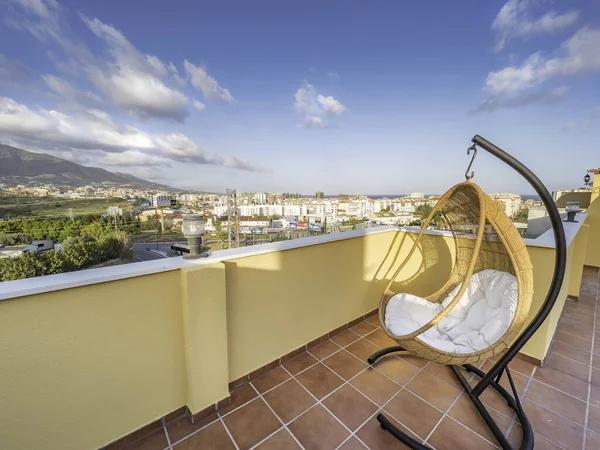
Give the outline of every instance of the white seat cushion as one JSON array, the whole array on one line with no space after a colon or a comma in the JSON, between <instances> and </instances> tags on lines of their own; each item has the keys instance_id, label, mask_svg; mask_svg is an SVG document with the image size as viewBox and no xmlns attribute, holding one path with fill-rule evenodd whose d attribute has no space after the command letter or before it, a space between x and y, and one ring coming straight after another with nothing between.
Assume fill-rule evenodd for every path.
<instances>
[{"instance_id":1,"label":"white seat cushion","mask_svg":"<svg viewBox=\"0 0 600 450\"><path fill-rule=\"evenodd\" d=\"M473 275L463 296L450 312L437 324L416 338L435 348L448 353L467 354L483 350L491 346L505 334L514 317L518 300L518 287L516 277L510 273L487 269ZM441 304L431 303L424 299L410 294L401 293L392 297L386 306L385 323L388 330L396 336L406 335L426 324L443 310L454 298L461 286L459 284L444 300Z\"/></svg>"}]
</instances>

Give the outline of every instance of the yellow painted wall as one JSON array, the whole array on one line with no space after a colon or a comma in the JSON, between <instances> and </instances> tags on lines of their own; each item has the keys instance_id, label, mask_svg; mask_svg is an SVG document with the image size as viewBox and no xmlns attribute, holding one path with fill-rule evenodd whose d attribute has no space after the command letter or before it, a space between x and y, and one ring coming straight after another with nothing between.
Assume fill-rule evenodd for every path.
<instances>
[{"instance_id":1,"label":"yellow painted wall","mask_svg":"<svg viewBox=\"0 0 600 450\"><path fill-rule=\"evenodd\" d=\"M589 230L589 225L583 224L580 229L575 239L573 251L573 255L569 280L569 296L578 297L579 295L586 255L586 252L588 244Z\"/></svg>"},{"instance_id":2,"label":"yellow painted wall","mask_svg":"<svg viewBox=\"0 0 600 450\"><path fill-rule=\"evenodd\" d=\"M180 273L175 271L0 301L0 447L13 450L96 449L186 404L186 392L182 324Z\"/></svg>"},{"instance_id":3,"label":"yellow painted wall","mask_svg":"<svg viewBox=\"0 0 600 450\"><path fill-rule=\"evenodd\" d=\"M585 222L586 225L589 225L589 232L586 255L585 258L585 264L594 267L600 267L600 198L596 198L590 205L586 211L587 215ZM594 178L600 177L597 173ZM600 183L596 186L600 189Z\"/></svg>"},{"instance_id":4,"label":"yellow painted wall","mask_svg":"<svg viewBox=\"0 0 600 450\"><path fill-rule=\"evenodd\" d=\"M227 282L227 312L229 355L229 381L235 380L322 335L378 307L380 297L387 281L408 252L416 236L412 233L401 233L394 231L302 248L238 259L225 262ZM449 239L436 236L424 236L425 259L420 251L400 276L409 280L415 292L424 295L434 292L444 283L450 271L453 259L453 247L448 245Z\"/></svg>"},{"instance_id":5,"label":"yellow painted wall","mask_svg":"<svg viewBox=\"0 0 600 450\"><path fill-rule=\"evenodd\" d=\"M225 267L221 262L199 268L181 270L183 293L182 297L183 311L183 330L187 375L188 397L187 405L193 414L212 404L229 396L228 388L227 319L225 289L226 291Z\"/></svg>"},{"instance_id":6,"label":"yellow painted wall","mask_svg":"<svg viewBox=\"0 0 600 450\"><path fill-rule=\"evenodd\" d=\"M520 352L532 357L539 361L543 361L546 355L553 337L569 291L569 284L574 251L575 246L573 242L569 248L567 254L566 274L559 295L551 312L537 331ZM546 297L550 285L555 264L555 250L550 248L528 246L529 254L533 265L534 287L534 294L527 324L531 322L535 315L540 309Z\"/></svg>"}]
</instances>

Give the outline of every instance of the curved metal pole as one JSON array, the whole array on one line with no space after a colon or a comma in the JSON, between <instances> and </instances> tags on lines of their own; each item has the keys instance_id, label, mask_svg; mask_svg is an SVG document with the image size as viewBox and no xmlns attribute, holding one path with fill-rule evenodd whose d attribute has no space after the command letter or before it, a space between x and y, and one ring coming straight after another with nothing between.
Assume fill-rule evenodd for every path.
<instances>
[{"instance_id":1,"label":"curved metal pole","mask_svg":"<svg viewBox=\"0 0 600 450\"><path fill-rule=\"evenodd\" d=\"M553 307L561 289L565 273L567 254L566 240L561 218L557 208L548 190L532 171L515 158L500 148L476 134L471 141L481 147L514 169L530 183L540 197L549 215L554 233L556 250L554 272L549 290L545 300L540 310L532 321L507 351L486 374L472 391L473 395L478 396L482 393L492 380L496 378L543 323Z\"/></svg>"}]
</instances>

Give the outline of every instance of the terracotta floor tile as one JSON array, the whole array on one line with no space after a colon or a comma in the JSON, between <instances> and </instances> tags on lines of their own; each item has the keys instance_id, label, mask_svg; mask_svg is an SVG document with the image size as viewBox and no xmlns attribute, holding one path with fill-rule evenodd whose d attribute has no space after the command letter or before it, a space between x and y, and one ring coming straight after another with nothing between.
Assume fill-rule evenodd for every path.
<instances>
[{"instance_id":1,"label":"terracotta floor tile","mask_svg":"<svg viewBox=\"0 0 600 450\"><path fill-rule=\"evenodd\" d=\"M255 448L258 450L295 450L301 448L286 429L282 429L276 433L260 445Z\"/></svg>"},{"instance_id":2,"label":"terracotta floor tile","mask_svg":"<svg viewBox=\"0 0 600 450\"><path fill-rule=\"evenodd\" d=\"M380 328L372 332L365 336L365 340L366 339L383 348L399 345L390 337Z\"/></svg>"},{"instance_id":3,"label":"terracotta floor tile","mask_svg":"<svg viewBox=\"0 0 600 450\"><path fill-rule=\"evenodd\" d=\"M310 391L314 395L319 399L321 399L343 384L344 380L328 368L321 363L319 363L297 376L296 379Z\"/></svg>"},{"instance_id":4,"label":"terracotta floor tile","mask_svg":"<svg viewBox=\"0 0 600 450\"><path fill-rule=\"evenodd\" d=\"M443 411L447 410L460 393L459 390L442 381L441 381L425 372L420 372L411 382L406 385L406 388L412 392L433 405Z\"/></svg>"},{"instance_id":5,"label":"terracotta floor tile","mask_svg":"<svg viewBox=\"0 0 600 450\"><path fill-rule=\"evenodd\" d=\"M586 403L583 401L563 393L557 390L543 384L533 379L526 395L528 399L549 409L582 425L585 423Z\"/></svg>"},{"instance_id":6,"label":"terracotta floor tile","mask_svg":"<svg viewBox=\"0 0 600 450\"><path fill-rule=\"evenodd\" d=\"M193 450L200 449L223 450L234 450L235 447L220 421L218 421L181 442L173 447L174 450Z\"/></svg>"},{"instance_id":7,"label":"terracotta floor tile","mask_svg":"<svg viewBox=\"0 0 600 450\"><path fill-rule=\"evenodd\" d=\"M558 323L557 330L574 336L586 339L591 339L592 335L592 331L589 327L581 328L574 324Z\"/></svg>"},{"instance_id":8,"label":"terracotta floor tile","mask_svg":"<svg viewBox=\"0 0 600 450\"><path fill-rule=\"evenodd\" d=\"M278 385L291 377L280 365L270 371L250 381L261 394Z\"/></svg>"},{"instance_id":9,"label":"terracotta floor tile","mask_svg":"<svg viewBox=\"0 0 600 450\"><path fill-rule=\"evenodd\" d=\"M597 386L600 386L600 369L593 368L592 370L592 374L591 383Z\"/></svg>"},{"instance_id":10,"label":"terracotta floor tile","mask_svg":"<svg viewBox=\"0 0 600 450\"><path fill-rule=\"evenodd\" d=\"M381 325L378 314L376 314L366 319L366 321L378 327L382 326Z\"/></svg>"},{"instance_id":11,"label":"terracotta floor tile","mask_svg":"<svg viewBox=\"0 0 600 450\"><path fill-rule=\"evenodd\" d=\"M376 412L378 408L362 394L350 385L345 385L324 400L322 404L326 407L352 431L356 430L368 417Z\"/></svg>"},{"instance_id":12,"label":"terracotta floor tile","mask_svg":"<svg viewBox=\"0 0 600 450\"><path fill-rule=\"evenodd\" d=\"M525 399L523 407L529 419L533 429L540 434L552 441L568 449L577 449L581 448L583 437L583 427L572 422Z\"/></svg>"},{"instance_id":13,"label":"terracotta floor tile","mask_svg":"<svg viewBox=\"0 0 600 450\"><path fill-rule=\"evenodd\" d=\"M593 331L593 321L594 323L593 317L588 316L584 319L568 315L563 312L560 318L558 323L560 324L572 326L589 331ZM594 301L595 304L595 298Z\"/></svg>"},{"instance_id":14,"label":"terracotta floor tile","mask_svg":"<svg viewBox=\"0 0 600 450\"><path fill-rule=\"evenodd\" d=\"M594 406L590 405L589 409L588 422L588 427L594 431L598 433L600 433L600 409Z\"/></svg>"},{"instance_id":15,"label":"terracotta floor tile","mask_svg":"<svg viewBox=\"0 0 600 450\"><path fill-rule=\"evenodd\" d=\"M582 350L575 348L571 346L558 341L555 341L552 345L552 352L561 356L569 358L583 364L589 365L591 355L591 351Z\"/></svg>"},{"instance_id":16,"label":"terracotta floor tile","mask_svg":"<svg viewBox=\"0 0 600 450\"><path fill-rule=\"evenodd\" d=\"M222 416L235 409L250 401L258 396L256 392L249 383L246 383L231 392L231 401L230 405L220 409L218 412L220 416Z\"/></svg>"},{"instance_id":17,"label":"terracotta floor tile","mask_svg":"<svg viewBox=\"0 0 600 450\"><path fill-rule=\"evenodd\" d=\"M587 351L591 351L592 344L591 340L584 339L580 338L558 331L556 331L554 338L555 342L560 342L580 350Z\"/></svg>"},{"instance_id":18,"label":"terracotta floor tile","mask_svg":"<svg viewBox=\"0 0 600 450\"><path fill-rule=\"evenodd\" d=\"M372 367L397 383L402 386L412 379L420 370L411 364L392 355L388 355L377 361Z\"/></svg>"},{"instance_id":19,"label":"terracotta floor tile","mask_svg":"<svg viewBox=\"0 0 600 450\"><path fill-rule=\"evenodd\" d=\"M572 360L564 357L553 352L548 360L548 366L555 369L573 376L587 382L589 377L589 364L582 364Z\"/></svg>"},{"instance_id":20,"label":"terracotta floor tile","mask_svg":"<svg viewBox=\"0 0 600 450\"><path fill-rule=\"evenodd\" d=\"M339 450L366 450L366 448L359 440L354 437L352 437L346 441L340 448L339 446Z\"/></svg>"},{"instance_id":21,"label":"terracotta floor tile","mask_svg":"<svg viewBox=\"0 0 600 450\"><path fill-rule=\"evenodd\" d=\"M432 362L425 367L424 371L433 376L451 385L457 389L462 390L462 386L454 374L451 368L448 366L435 363ZM463 375L468 380L472 375L464 370L461 370Z\"/></svg>"},{"instance_id":22,"label":"terracotta floor tile","mask_svg":"<svg viewBox=\"0 0 600 450\"><path fill-rule=\"evenodd\" d=\"M263 398L283 421L284 423L288 423L317 402L313 398L295 379L290 379L281 385L265 394Z\"/></svg>"},{"instance_id":23,"label":"terracotta floor tile","mask_svg":"<svg viewBox=\"0 0 600 450\"><path fill-rule=\"evenodd\" d=\"M222 419L241 450L248 449L256 444L274 432L282 426L280 422L270 410L262 399L258 398L247 404Z\"/></svg>"},{"instance_id":24,"label":"terracotta floor tile","mask_svg":"<svg viewBox=\"0 0 600 450\"><path fill-rule=\"evenodd\" d=\"M313 365L319 361L309 353L305 352L292 359L285 362L283 366L287 370L293 375L295 375Z\"/></svg>"},{"instance_id":25,"label":"terracotta floor tile","mask_svg":"<svg viewBox=\"0 0 600 450\"><path fill-rule=\"evenodd\" d=\"M321 405L317 405L294 421L288 427L301 444L308 450L333 450L343 442L348 437L350 433L328 412Z\"/></svg>"},{"instance_id":26,"label":"terracotta floor tile","mask_svg":"<svg viewBox=\"0 0 600 450\"><path fill-rule=\"evenodd\" d=\"M321 360L327 357L340 350L340 346L339 346L330 340L327 340L322 343L308 350L313 356L319 360Z\"/></svg>"},{"instance_id":27,"label":"terracotta floor tile","mask_svg":"<svg viewBox=\"0 0 600 450\"><path fill-rule=\"evenodd\" d=\"M163 427L147 435L136 441L125 446L108 446L107 448L111 450L123 449L124 450L162 450L167 448L168 444L165 433Z\"/></svg>"},{"instance_id":28,"label":"terracotta floor tile","mask_svg":"<svg viewBox=\"0 0 600 450\"><path fill-rule=\"evenodd\" d=\"M491 442L496 443L495 437L469 398L463 393L458 400L449 411L448 415ZM502 432L506 433L511 423L512 419L501 414L488 407L488 411Z\"/></svg>"},{"instance_id":29,"label":"terracotta floor tile","mask_svg":"<svg viewBox=\"0 0 600 450\"><path fill-rule=\"evenodd\" d=\"M600 408L600 386L597 386L593 384L591 386L590 405L593 405Z\"/></svg>"},{"instance_id":30,"label":"terracotta floor tile","mask_svg":"<svg viewBox=\"0 0 600 450\"><path fill-rule=\"evenodd\" d=\"M484 391L480 397L481 400L485 405L494 409L508 417L512 417L513 413L512 409L507 404L503 397L492 388L489 388ZM519 394L523 393L527 383L528 378L517 372L511 371L512 377ZM512 389L505 373L503 375L500 384L512 394ZM482 365L482 370L487 371L491 368L491 361L487 361ZM479 382L480 378L476 376L469 382L473 387Z\"/></svg>"},{"instance_id":31,"label":"terracotta floor tile","mask_svg":"<svg viewBox=\"0 0 600 450\"><path fill-rule=\"evenodd\" d=\"M587 401L588 387L588 383L570 375L554 369L550 367L537 368L534 378L535 379L549 385L583 400Z\"/></svg>"},{"instance_id":32,"label":"terracotta floor tile","mask_svg":"<svg viewBox=\"0 0 600 450\"><path fill-rule=\"evenodd\" d=\"M191 422L187 415L181 417L167 424L167 428L171 442L171 443L175 443L194 432L204 427L218 419L217 413L214 413L207 417L193 424Z\"/></svg>"},{"instance_id":33,"label":"terracotta floor tile","mask_svg":"<svg viewBox=\"0 0 600 450\"><path fill-rule=\"evenodd\" d=\"M442 450L446 449L450 450L463 449L496 449L496 446L461 425L450 417L445 417L428 440L437 450Z\"/></svg>"},{"instance_id":34,"label":"terracotta floor tile","mask_svg":"<svg viewBox=\"0 0 600 450\"><path fill-rule=\"evenodd\" d=\"M397 392L401 389L401 387L372 368L368 368L349 383L352 385L381 407L386 402Z\"/></svg>"},{"instance_id":35,"label":"terracotta floor tile","mask_svg":"<svg viewBox=\"0 0 600 450\"><path fill-rule=\"evenodd\" d=\"M595 449L600 449L600 434L590 430L587 431L586 444L586 449L590 450Z\"/></svg>"},{"instance_id":36,"label":"terracotta floor tile","mask_svg":"<svg viewBox=\"0 0 600 450\"><path fill-rule=\"evenodd\" d=\"M402 390L387 404L384 410L409 429L424 440L441 418L443 414L439 411L413 394L406 390Z\"/></svg>"},{"instance_id":37,"label":"terracotta floor tile","mask_svg":"<svg viewBox=\"0 0 600 450\"><path fill-rule=\"evenodd\" d=\"M346 350L350 352L356 356L360 359L366 362L369 357L374 353L380 350L380 347L364 339L361 339L346 347Z\"/></svg>"},{"instance_id":38,"label":"terracotta floor tile","mask_svg":"<svg viewBox=\"0 0 600 450\"><path fill-rule=\"evenodd\" d=\"M348 380L356 375L368 366L367 364L356 358L356 357L344 350L342 350L323 360L322 363L326 365L339 375L346 380Z\"/></svg>"},{"instance_id":39,"label":"terracotta floor tile","mask_svg":"<svg viewBox=\"0 0 600 450\"><path fill-rule=\"evenodd\" d=\"M369 446L370 449L377 450L393 450L407 448L398 441L392 434L387 431L382 429L378 421L373 417L362 427L356 432L356 436ZM417 441L422 442L421 439L396 420L390 414L384 414L389 421L399 429L404 432Z\"/></svg>"},{"instance_id":40,"label":"terracotta floor tile","mask_svg":"<svg viewBox=\"0 0 600 450\"><path fill-rule=\"evenodd\" d=\"M562 450L562 447L555 444L543 436L539 434L534 432L534 450ZM515 423L508 437L508 440L515 449L520 448L522 441L522 429L519 423Z\"/></svg>"},{"instance_id":41,"label":"terracotta floor tile","mask_svg":"<svg viewBox=\"0 0 600 450\"><path fill-rule=\"evenodd\" d=\"M419 368L422 368L426 366L426 365L430 362L420 357L413 355L409 353L404 353L402 354L398 354L399 357L403 360Z\"/></svg>"},{"instance_id":42,"label":"terracotta floor tile","mask_svg":"<svg viewBox=\"0 0 600 450\"><path fill-rule=\"evenodd\" d=\"M351 331L361 336L363 336L375 330L378 327L367 321L364 321L357 324L350 328Z\"/></svg>"},{"instance_id":43,"label":"terracotta floor tile","mask_svg":"<svg viewBox=\"0 0 600 450\"><path fill-rule=\"evenodd\" d=\"M346 330L331 338L331 340L342 347L345 347L358 340L360 336L348 330Z\"/></svg>"}]
</instances>

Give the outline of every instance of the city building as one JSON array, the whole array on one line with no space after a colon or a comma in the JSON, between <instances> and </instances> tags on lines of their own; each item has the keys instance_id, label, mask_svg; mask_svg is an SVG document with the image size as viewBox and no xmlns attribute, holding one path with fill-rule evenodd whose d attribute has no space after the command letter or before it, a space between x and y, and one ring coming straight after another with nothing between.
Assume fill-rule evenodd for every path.
<instances>
[{"instance_id":1,"label":"city building","mask_svg":"<svg viewBox=\"0 0 600 450\"><path fill-rule=\"evenodd\" d=\"M320 199L324 199L325 195L324 197L324 192L318 191L317 190L315 197L315 198Z\"/></svg>"},{"instance_id":2,"label":"city building","mask_svg":"<svg viewBox=\"0 0 600 450\"><path fill-rule=\"evenodd\" d=\"M495 194L489 194L490 198L494 199L503 209L505 213L508 217L512 217L520 211L522 202L522 198L519 194L507 193L497 193Z\"/></svg>"},{"instance_id":3,"label":"city building","mask_svg":"<svg viewBox=\"0 0 600 450\"><path fill-rule=\"evenodd\" d=\"M148 197L151 206L155 207L159 207L176 206L177 202L177 196L166 193L158 193L160 194L155 194Z\"/></svg>"}]
</instances>

